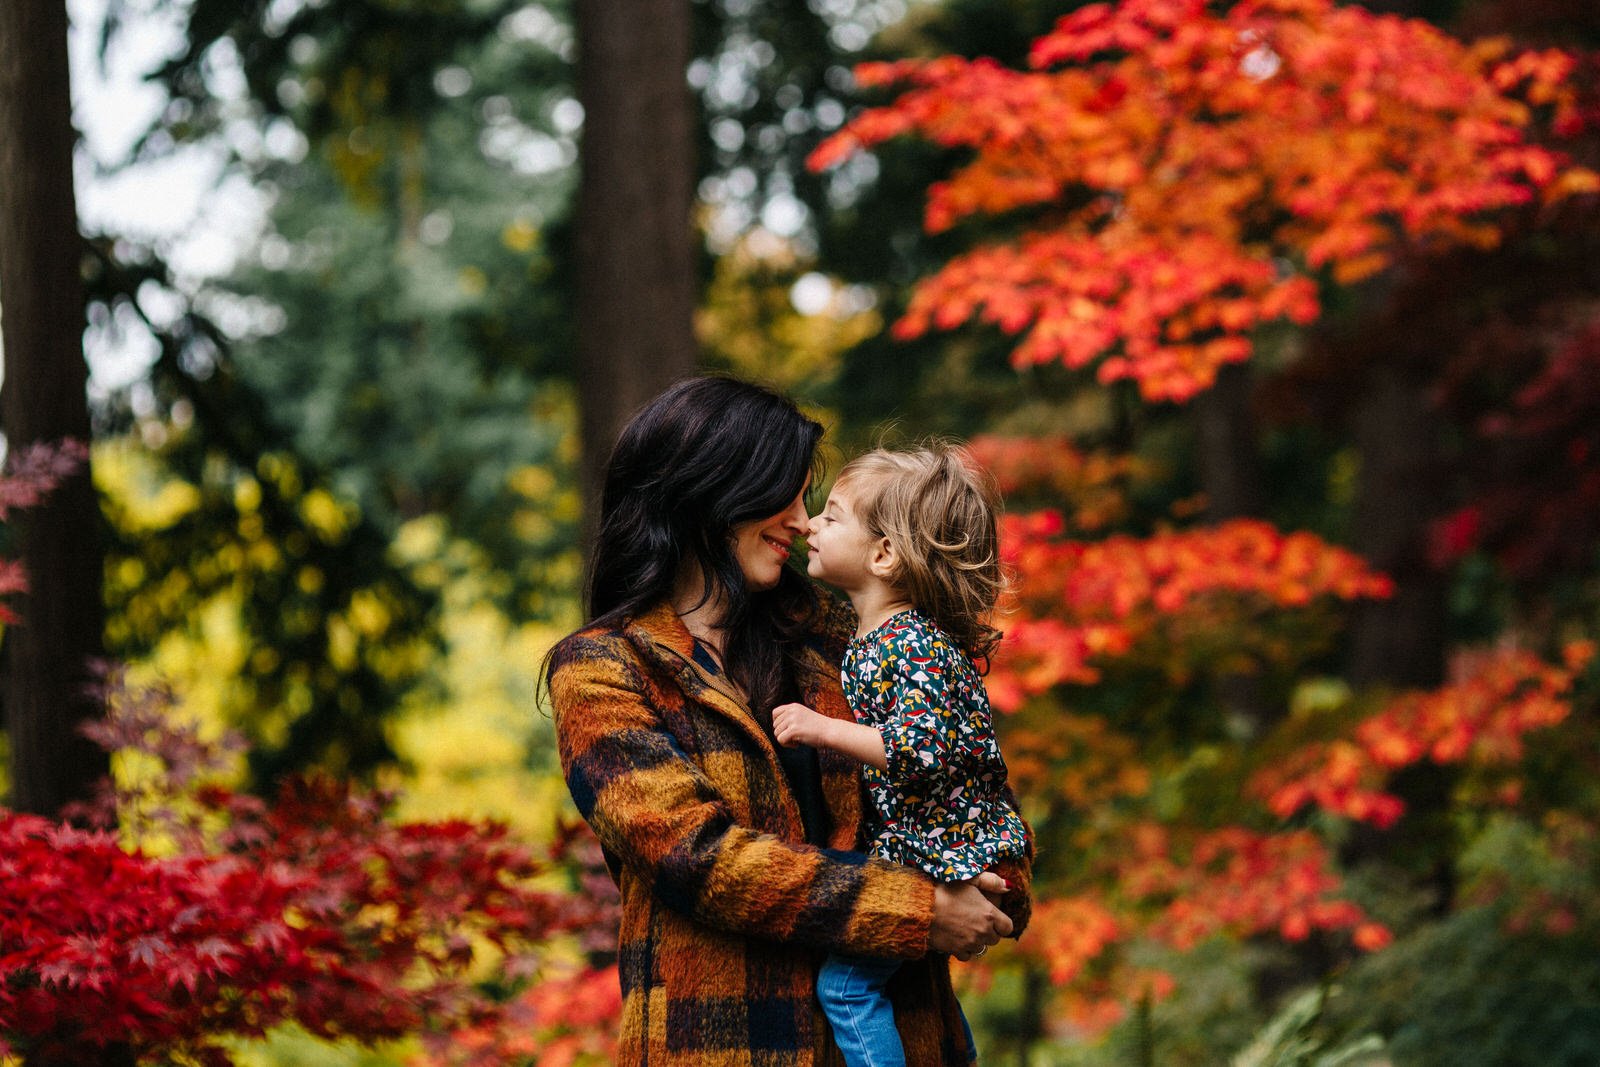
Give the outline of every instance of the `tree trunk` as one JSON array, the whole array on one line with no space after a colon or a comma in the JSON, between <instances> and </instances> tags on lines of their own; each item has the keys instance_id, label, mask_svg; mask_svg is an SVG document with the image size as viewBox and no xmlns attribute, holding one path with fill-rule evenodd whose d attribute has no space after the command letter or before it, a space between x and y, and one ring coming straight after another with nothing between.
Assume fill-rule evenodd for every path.
<instances>
[{"instance_id":1,"label":"tree trunk","mask_svg":"<svg viewBox=\"0 0 1600 1067\"><path fill-rule=\"evenodd\" d=\"M1258 440L1252 402L1254 376L1249 363L1234 363L1221 367L1214 385L1194 399L1192 406L1197 448L1196 458L1201 484L1206 496L1206 519L1214 525L1240 518L1261 518L1265 508ZM1251 670L1221 674L1217 678L1217 695L1229 715L1231 729L1240 736L1260 736L1286 709L1271 704L1263 691L1259 674Z\"/></svg>"},{"instance_id":2,"label":"tree trunk","mask_svg":"<svg viewBox=\"0 0 1600 1067\"><path fill-rule=\"evenodd\" d=\"M1428 524L1446 504L1440 421L1429 406L1423 387L1389 366L1375 371L1356 412L1355 436L1361 459L1352 547L1371 565L1393 578L1396 592L1388 600L1361 603L1352 619L1350 681L1357 687L1431 688L1440 685L1445 673L1447 588L1445 578L1428 563L1424 546ZM1406 804L1407 817L1387 832L1358 824L1340 854L1351 865L1383 854L1430 858L1425 883L1431 894L1434 915L1448 914L1456 892L1455 863L1459 845L1449 814L1456 771L1426 760L1397 773L1388 788Z\"/></svg>"},{"instance_id":3,"label":"tree trunk","mask_svg":"<svg viewBox=\"0 0 1600 1067\"><path fill-rule=\"evenodd\" d=\"M0 334L4 349L4 383L0 390L0 426L12 451L34 442L89 438L80 239L74 201L66 7L64 0L5 0L0 5ZM86 797L93 782L107 771L105 754L78 733L78 724L99 711L86 692L88 660L103 654L102 550L98 506L87 466L36 507L18 516L14 552L29 574L31 592L17 604L23 623L7 628L4 638L3 699L10 747L11 807L52 816L68 801Z\"/></svg>"},{"instance_id":4,"label":"tree trunk","mask_svg":"<svg viewBox=\"0 0 1600 1067\"><path fill-rule=\"evenodd\" d=\"M1356 686L1386 685L1423 688L1437 686L1444 676L1446 593L1445 578L1428 563L1424 546L1428 525L1445 507L1439 420L1431 411L1422 388L1391 368L1378 369L1356 415L1356 440L1360 455L1359 489L1355 505L1353 547L1371 566L1391 576L1397 588L1390 599L1362 604L1354 614L1349 677Z\"/></svg>"},{"instance_id":5,"label":"tree trunk","mask_svg":"<svg viewBox=\"0 0 1600 1067\"><path fill-rule=\"evenodd\" d=\"M1223 365L1212 388L1196 396L1192 403L1197 440L1197 456L1200 478L1207 500L1206 518L1214 524L1238 518L1260 518L1264 509L1262 481L1255 420L1251 405L1253 377L1249 363Z\"/></svg>"},{"instance_id":6,"label":"tree trunk","mask_svg":"<svg viewBox=\"0 0 1600 1067\"><path fill-rule=\"evenodd\" d=\"M672 382L694 371L697 353L692 324L697 286L690 214L694 173L691 101L685 75L690 56L690 6L687 0L577 0L578 97L585 114L576 223L577 263L578 384L583 447L582 484L585 501L585 542L592 540L605 464L618 432L633 411Z\"/></svg>"}]
</instances>

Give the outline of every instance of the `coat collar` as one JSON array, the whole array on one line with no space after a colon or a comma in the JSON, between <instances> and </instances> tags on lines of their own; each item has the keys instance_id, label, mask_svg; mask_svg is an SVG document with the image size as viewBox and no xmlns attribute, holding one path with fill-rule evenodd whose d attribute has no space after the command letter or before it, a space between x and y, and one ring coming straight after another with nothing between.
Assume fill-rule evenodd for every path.
<instances>
[{"instance_id":1,"label":"coat collar","mask_svg":"<svg viewBox=\"0 0 1600 1067\"><path fill-rule=\"evenodd\" d=\"M667 601L661 601L626 623L624 634L654 666L690 685L686 690L699 698L709 694L720 710L737 713L742 719L749 720L752 714L747 701L725 684L719 684L694 664L694 637ZM827 681L837 677L838 663L831 663L818 647L808 644L802 654L808 676L798 680L802 699L822 713L838 717L850 718L848 707Z\"/></svg>"},{"instance_id":2,"label":"coat collar","mask_svg":"<svg viewBox=\"0 0 1600 1067\"><path fill-rule=\"evenodd\" d=\"M768 757L773 774L782 775L775 744L756 721L746 701L693 662L694 639L669 603L664 601L638 615L622 629L645 662L676 683L687 698L725 718L746 735ZM831 848L856 849L856 833L862 816L858 768L851 758L823 749L819 753L823 778L823 791L834 825ZM802 700L822 714L853 721L853 716L837 682L839 665L830 661L817 645L807 646L803 656L809 676L798 680ZM792 812L796 826L801 822L797 806Z\"/></svg>"},{"instance_id":3,"label":"coat collar","mask_svg":"<svg viewBox=\"0 0 1600 1067\"><path fill-rule=\"evenodd\" d=\"M624 632L646 660L667 676L673 677L688 697L731 720L760 746L776 757L774 745L755 720L747 702L728 684L713 678L694 662L694 639L668 601L662 601L633 619L624 627Z\"/></svg>"}]
</instances>

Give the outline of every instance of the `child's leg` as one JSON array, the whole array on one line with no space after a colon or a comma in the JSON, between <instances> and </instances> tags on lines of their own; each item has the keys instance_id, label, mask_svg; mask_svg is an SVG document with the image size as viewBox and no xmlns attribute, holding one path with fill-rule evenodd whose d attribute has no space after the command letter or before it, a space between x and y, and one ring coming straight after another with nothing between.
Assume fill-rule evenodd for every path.
<instances>
[{"instance_id":1,"label":"child's leg","mask_svg":"<svg viewBox=\"0 0 1600 1067\"><path fill-rule=\"evenodd\" d=\"M905 1067L904 1051L895 1025L892 1007L885 991L886 983L900 967L902 961L830 955L819 973L817 991L824 1012L832 1027L834 1038L849 1067Z\"/></svg>"}]
</instances>

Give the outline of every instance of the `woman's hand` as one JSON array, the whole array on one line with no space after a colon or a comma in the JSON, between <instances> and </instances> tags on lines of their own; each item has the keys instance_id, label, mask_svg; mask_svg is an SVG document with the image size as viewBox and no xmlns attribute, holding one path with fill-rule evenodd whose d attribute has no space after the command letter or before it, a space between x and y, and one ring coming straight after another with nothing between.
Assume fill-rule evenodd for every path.
<instances>
[{"instance_id":1,"label":"woman's hand","mask_svg":"<svg viewBox=\"0 0 1600 1067\"><path fill-rule=\"evenodd\" d=\"M1007 887L1003 878L991 872L986 872L968 881L935 886L933 916L929 934L929 950L948 954L964 961L983 954L991 945L1012 932L1013 922L991 902L990 897L1004 893Z\"/></svg>"},{"instance_id":2,"label":"woman's hand","mask_svg":"<svg viewBox=\"0 0 1600 1067\"><path fill-rule=\"evenodd\" d=\"M824 747L831 719L802 704L788 703L774 708L772 715L774 735L779 744L786 746L805 744L815 747Z\"/></svg>"}]
</instances>

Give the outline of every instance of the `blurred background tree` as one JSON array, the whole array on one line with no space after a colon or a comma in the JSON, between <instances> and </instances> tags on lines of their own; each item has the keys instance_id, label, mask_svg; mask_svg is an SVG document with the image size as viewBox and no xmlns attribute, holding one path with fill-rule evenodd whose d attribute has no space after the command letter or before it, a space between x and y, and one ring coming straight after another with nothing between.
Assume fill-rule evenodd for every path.
<instances>
[{"instance_id":1,"label":"blurred background tree","mask_svg":"<svg viewBox=\"0 0 1600 1067\"><path fill-rule=\"evenodd\" d=\"M627 7L506 0L114 0L94 26L108 54L152 17L181 26L171 58L151 74L166 100L129 166L203 146L262 204L258 230L221 276L186 277L150 239L94 232L83 249L90 350L149 350L149 372L96 403L94 474L111 537L104 584L110 652L178 680L190 707L246 730L256 788L307 766L407 783L424 811L510 814L527 834L548 836L562 790L531 690L540 649L578 619L581 489L619 415L691 361L777 383L824 417L845 454L884 434L967 436L1008 497L1007 549L1023 579L1008 655L991 676L1008 758L1042 842L1039 920L1019 951L963 972L985 1059L1070 1064L1227 1062L1281 1008L1304 1049L1378 1032L1394 1063L1593 1063L1600 1033L1582 976L1598 931L1593 670L1584 650L1597 629L1596 293L1597 20L1584 1L1443 0L1346 6L1428 20L1367 23L1358 48L1326 26L1313 0L1256 5L1268 25L1314 24L1312 43L1375 64L1326 83L1290 53L1241 34L1222 66L1176 64L1158 89L1117 64L1248 4L1144 4L1156 28L1074 52L1035 44L1082 4L1028 0L690 0L611 24ZM489 979L557 1054L604 1062L606 946L588 944L569 976L530 987ZM1510 204L1474 188L1358 214L1409 175L1468 173L1458 150L1498 151L1465 116L1458 93L1486 81L1508 98ZM1281 142L1239 134L1232 159L1200 151L1249 126L1258 90L1292 85L1325 111ZM989 57L968 83L929 81L920 113L895 84L851 76L857 61ZM513 1025L434 1052L462 1062L539 1061ZM1150 262L1174 258L1130 303L1114 270L1117 235L1137 226ZM1075 219L1103 252L1003 257ZM861 137L863 108L899 100L917 137ZM1460 69L1410 67L1432 32L1464 43ZM864 142L826 169L805 162L846 125ZM1193 300L1194 283L1235 253L1256 263ZM1333 975L1342 988L1308 1016L1291 995ZM329 1058L286 1036L248 1055ZM1020 73L1043 46L1047 108ZM948 273L980 249L1002 250L962 280ZM661 135L660 164L645 164L639 129ZM1113 318L1104 351L1068 356ZM1058 349L1026 336L1059 314ZM1126 133L1125 152L1094 140L1106 127Z\"/></svg>"},{"instance_id":2,"label":"blurred background tree","mask_svg":"<svg viewBox=\"0 0 1600 1067\"><path fill-rule=\"evenodd\" d=\"M85 442L89 432L87 373L82 344L84 316L73 170L66 12L61 3L33 2L10 5L0 17L0 232L0 289L7 294L3 330L6 382L0 390L0 421L11 453L20 457L30 446ZM104 609L99 583L103 549L91 475L85 462L69 474L31 515L7 527L16 557L34 583L27 601L32 624L6 633L0 703L9 744L13 807L52 816L70 801L84 799L107 763L76 728L96 714L86 693L89 660L103 652Z\"/></svg>"}]
</instances>

